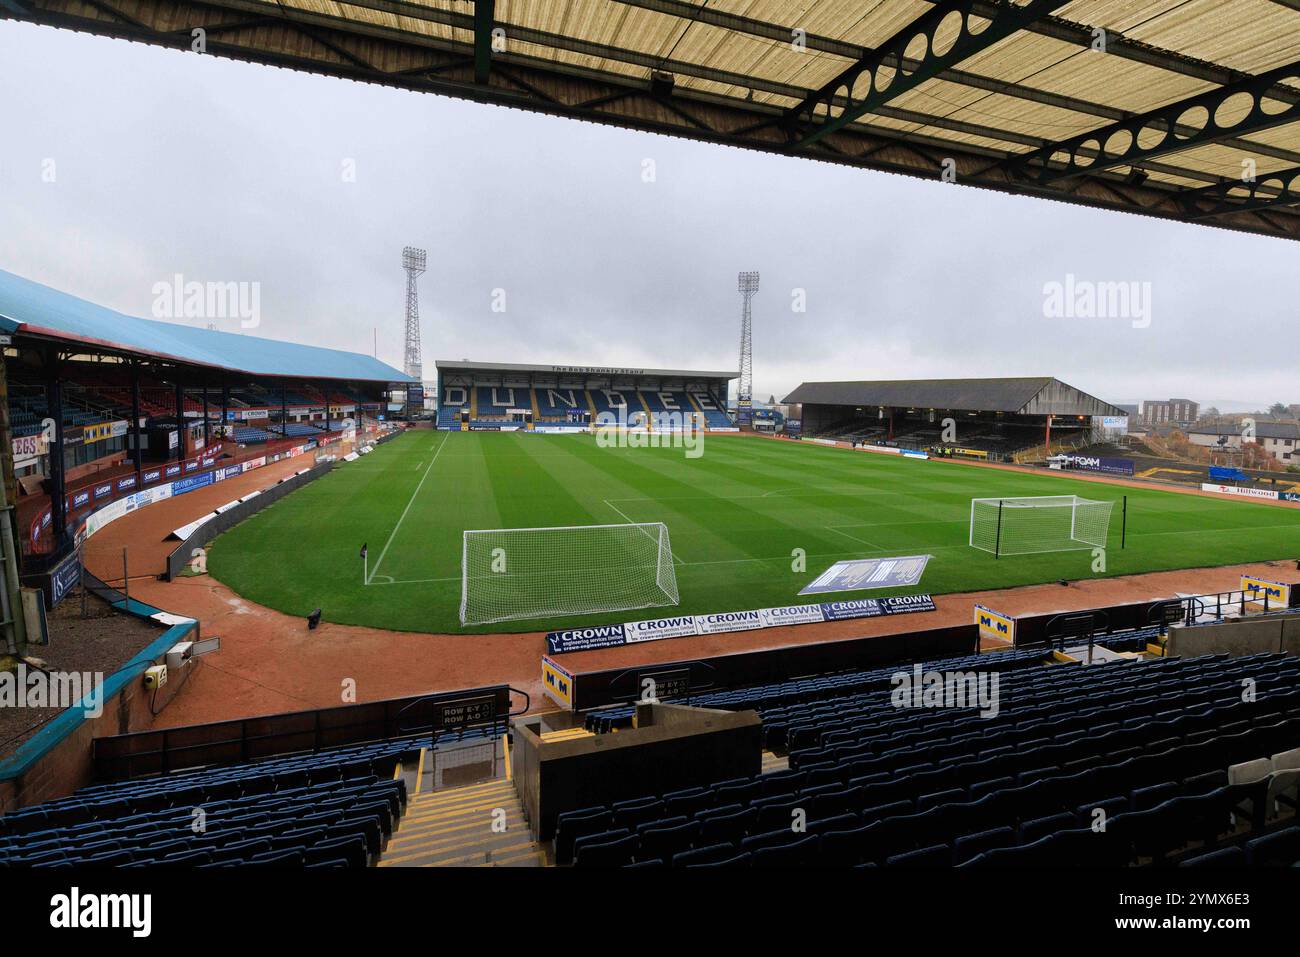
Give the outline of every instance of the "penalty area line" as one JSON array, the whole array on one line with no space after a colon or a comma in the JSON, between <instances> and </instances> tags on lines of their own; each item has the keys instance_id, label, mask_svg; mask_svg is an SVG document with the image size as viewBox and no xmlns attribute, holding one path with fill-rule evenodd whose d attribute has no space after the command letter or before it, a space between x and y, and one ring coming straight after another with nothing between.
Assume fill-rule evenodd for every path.
<instances>
[{"instance_id":1,"label":"penalty area line","mask_svg":"<svg viewBox=\"0 0 1300 957\"><path fill-rule=\"evenodd\" d=\"M617 506L613 504L611 500L605 498L604 502L621 516L628 524L635 525L639 524L634 521L621 509ZM687 564L675 554L671 555L675 562L682 565ZM653 540L652 536L642 528L642 533Z\"/></svg>"},{"instance_id":2,"label":"penalty area line","mask_svg":"<svg viewBox=\"0 0 1300 957\"><path fill-rule=\"evenodd\" d=\"M445 445L450 433L446 433L438 446L393 530L384 546L370 575L365 584L370 585L374 580L376 574L391 544L402 525L419 493Z\"/></svg>"}]
</instances>

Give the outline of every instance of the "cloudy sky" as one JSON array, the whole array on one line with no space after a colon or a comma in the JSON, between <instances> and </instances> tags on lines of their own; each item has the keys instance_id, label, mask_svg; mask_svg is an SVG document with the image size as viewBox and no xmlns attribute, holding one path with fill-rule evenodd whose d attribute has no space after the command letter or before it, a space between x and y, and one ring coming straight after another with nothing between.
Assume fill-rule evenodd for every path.
<instances>
[{"instance_id":1,"label":"cloudy sky","mask_svg":"<svg viewBox=\"0 0 1300 957\"><path fill-rule=\"evenodd\" d=\"M261 325L251 333L371 353L377 329L379 358L401 365L404 303L403 245L426 247L430 266L420 285L425 368L436 358L735 369L739 318L736 271L761 271L754 321L755 397L780 396L804 379L1054 375L1113 402L1183 395L1225 407L1300 401L1294 350L1277 344L1296 330L1300 285L1297 244L731 149L2 21L0 28L0 130L0 268L138 316L153 314L155 285L179 274L187 281L259 283ZM1044 289L1079 282L1134 282L1151 293L1134 315L1117 318L1046 316Z\"/></svg>"}]
</instances>

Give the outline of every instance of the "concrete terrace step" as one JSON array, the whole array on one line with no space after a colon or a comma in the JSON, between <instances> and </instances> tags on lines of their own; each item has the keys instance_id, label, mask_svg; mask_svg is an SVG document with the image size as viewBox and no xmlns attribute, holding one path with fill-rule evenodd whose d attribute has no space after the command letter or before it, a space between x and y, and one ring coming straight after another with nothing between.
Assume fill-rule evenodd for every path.
<instances>
[{"instance_id":1,"label":"concrete terrace step","mask_svg":"<svg viewBox=\"0 0 1300 957\"><path fill-rule=\"evenodd\" d=\"M391 837L379 863L380 867L401 866L544 866L549 862L546 851L532 841L522 806L510 780L500 780L415 795L411 800L397 830Z\"/></svg>"}]
</instances>

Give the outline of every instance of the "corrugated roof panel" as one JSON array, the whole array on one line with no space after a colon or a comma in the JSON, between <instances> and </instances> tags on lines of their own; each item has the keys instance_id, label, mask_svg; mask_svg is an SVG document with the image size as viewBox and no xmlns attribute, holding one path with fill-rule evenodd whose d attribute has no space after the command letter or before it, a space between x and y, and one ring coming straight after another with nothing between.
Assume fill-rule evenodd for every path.
<instances>
[{"instance_id":1,"label":"corrugated roof panel","mask_svg":"<svg viewBox=\"0 0 1300 957\"><path fill-rule=\"evenodd\" d=\"M261 376L333 379L375 382L400 382L415 381L373 357L361 354L129 316L16 275L0 270L0 328L9 333L26 332L133 353Z\"/></svg>"},{"instance_id":2,"label":"corrugated roof panel","mask_svg":"<svg viewBox=\"0 0 1300 957\"><path fill-rule=\"evenodd\" d=\"M1034 24L967 56L953 72L981 78L973 84L938 77L898 96L874 115L855 121L819 148L774 127L767 109L785 111L841 74L864 48L875 48L936 7L928 0L704 0L667 5L683 15L652 9L655 0L497 0L494 16L506 35L506 49L487 85L473 77L473 0L322 0L206 0L201 10L180 0L130 0L130 24L77 0L44 0L23 19L171 45L194 24L230 24L217 51L259 61L631 125L866 166L901 167L923 177L934 173L927 151L948 145L972 159L992 153L1013 156L1033 148L1026 140L1051 143L1106 126L1121 114L1146 112L1216 87L1230 70L1252 74L1300 59L1300 3L1288 0L1070 0ZM1222 137L1247 140L1226 149L1189 150L1151 163L1152 184L1117 202L1133 211L1183 220L1184 214L1161 194L1166 183L1204 183L1206 176L1233 175L1228 154L1259 147L1296 154L1266 158L1300 166L1300 121L1270 130ZM1231 226L1262 234L1300 239L1300 215L1279 209L1268 216L1235 216ZM1068 200L1116 206L1115 190L1084 173L1083 182L1063 181L1045 187ZM676 74L676 103L667 105L648 87L649 72L660 65ZM990 164L981 164L969 183L1021 191ZM880 147L873 132L914 137L917 149ZM1109 53L1089 50L1092 28L1108 30ZM555 35L560 47L522 41L524 29ZM986 88L1004 82L1024 87L1031 95L999 94ZM806 30L814 44L800 51L790 41L792 29ZM602 54L600 46L629 51L636 63ZM1080 100L1079 109L1041 99ZM918 114L913 123L897 118L898 110ZM828 39L835 52L820 51L817 38ZM445 68L428 75L420 68L431 63ZM591 45L585 54L560 48ZM721 26L700 19L722 17Z\"/></svg>"},{"instance_id":3,"label":"corrugated roof panel","mask_svg":"<svg viewBox=\"0 0 1300 957\"><path fill-rule=\"evenodd\" d=\"M1242 72L1257 73L1300 59L1300 35L1297 31L1295 12L1272 0L1190 0L1159 16L1148 17L1124 31L1128 38L1168 49L1175 49L1184 55L1213 62Z\"/></svg>"},{"instance_id":4,"label":"corrugated roof panel","mask_svg":"<svg viewBox=\"0 0 1300 957\"><path fill-rule=\"evenodd\" d=\"M1017 412L1053 380L1049 377L1017 377L1013 378L989 378L804 382L782 401L800 403Z\"/></svg>"}]
</instances>

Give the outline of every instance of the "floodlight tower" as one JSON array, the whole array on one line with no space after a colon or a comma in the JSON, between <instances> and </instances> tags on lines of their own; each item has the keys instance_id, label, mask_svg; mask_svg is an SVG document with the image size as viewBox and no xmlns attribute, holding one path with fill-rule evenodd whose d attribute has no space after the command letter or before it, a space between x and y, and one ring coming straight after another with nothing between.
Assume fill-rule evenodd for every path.
<instances>
[{"instance_id":1,"label":"floodlight tower","mask_svg":"<svg viewBox=\"0 0 1300 957\"><path fill-rule=\"evenodd\" d=\"M417 277L426 271L426 250L408 246L403 249L402 262L407 278L405 322L406 320L404 373L418 381L422 381L422 365L418 305Z\"/></svg>"},{"instance_id":2,"label":"floodlight tower","mask_svg":"<svg viewBox=\"0 0 1300 957\"><path fill-rule=\"evenodd\" d=\"M759 273L755 271L743 271L738 274L738 288L742 296L742 315L740 345L740 374L737 401L737 416L738 424L744 426L751 424L752 416L752 328L751 302L752 298L759 288Z\"/></svg>"}]
</instances>

